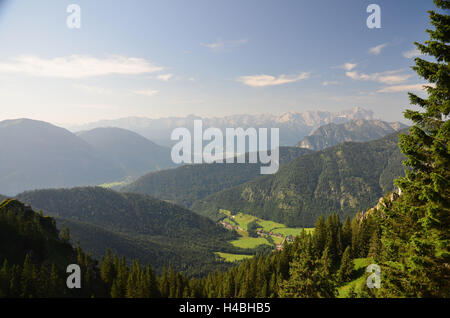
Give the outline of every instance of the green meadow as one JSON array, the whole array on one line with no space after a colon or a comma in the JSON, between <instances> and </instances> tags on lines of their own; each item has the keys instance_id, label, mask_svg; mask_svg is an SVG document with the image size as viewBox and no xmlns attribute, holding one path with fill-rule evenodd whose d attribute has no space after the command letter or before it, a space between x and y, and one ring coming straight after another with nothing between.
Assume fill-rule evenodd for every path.
<instances>
[{"instance_id":1,"label":"green meadow","mask_svg":"<svg viewBox=\"0 0 450 318\"><path fill-rule=\"evenodd\" d=\"M248 214L240 213L233 215L230 211L221 209L220 211L224 216L224 221L234 226L238 226L242 230L236 229L241 238L230 242L234 247L249 249L254 249L262 245L266 245L274 247L275 244L281 244L284 238L273 236L272 237L274 244L270 241L263 237L249 237L248 232L248 224L255 221L256 223L260 225L263 230L268 233L270 232L282 234L285 236L289 235L298 236L303 230L303 228L290 228L283 224L268 220L264 220ZM216 254L227 261L233 262L234 261L239 261L246 258L251 257L251 255L244 255L232 254L217 252ZM313 229L306 228L307 233L313 230Z\"/></svg>"},{"instance_id":2,"label":"green meadow","mask_svg":"<svg viewBox=\"0 0 450 318\"><path fill-rule=\"evenodd\" d=\"M218 252L215 253L215 254L227 262L236 262L253 257L253 255L234 254Z\"/></svg>"},{"instance_id":3,"label":"green meadow","mask_svg":"<svg viewBox=\"0 0 450 318\"><path fill-rule=\"evenodd\" d=\"M353 280L338 288L338 296L339 298L343 298L347 297L349 291L352 286L355 288L355 292L357 292L360 288L361 284L364 283L366 277L365 274L365 269L371 262L372 261L368 258L357 258L353 260L354 262L354 269L356 277Z\"/></svg>"}]
</instances>

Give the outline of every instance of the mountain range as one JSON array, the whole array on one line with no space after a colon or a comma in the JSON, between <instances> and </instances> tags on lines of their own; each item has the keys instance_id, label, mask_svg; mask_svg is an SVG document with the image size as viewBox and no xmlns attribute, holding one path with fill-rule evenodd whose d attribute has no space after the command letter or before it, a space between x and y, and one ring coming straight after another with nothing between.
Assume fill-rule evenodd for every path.
<instances>
[{"instance_id":1,"label":"mountain range","mask_svg":"<svg viewBox=\"0 0 450 318\"><path fill-rule=\"evenodd\" d=\"M90 145L67 130L44 122L24 119L0 121L0 147L2 151L0 157L0 193L7 195L13 195L24 190L51 187L67 187L76 185L95 184L100 181L104 182L113 181L124 176L121 169L95 151Z\"/></svg>"},{"instance_id":2,"label":"mountain range","mask_svg":"<svg viewBox=\"0 0 450 318\"><path fill-rule=\"evenodd\" d=\"M320 143L309 138L309 148L328 147L319 151L298 147L280 147L280 170L274 175L260 176L260 164L195 164L157 171L153 170L173 167L168 149L160 146L134 132L122 128L108 127L74 133L47 123L24 119L0 122L0 146L5 150L0 158L0 193L8 195L31 189L81 186L116 181L127 176L141 177L117 192L98 187L85 187L28 191L18 194L17 199L54 217L61 229L62 224L71 230L73 239L98 258L104 255L107 246L117 254L151 263L159 273L170 263L178 270L199 276L209 271L228 266L219 260L215 253L251 254L255 251L235 247L228 242L236 238L236 233L226 231L215 223L220 218L219 209L241 212L292 226L311 227L320 215L335 212L344 217L372 206L380 196L392 189L392 180L403 173L402 158L397 145L398 131L404 125L373 120L353 120L340 124L329 124L318 129L312 136L321 136ZM376 138L391 132L395 133L374 141L364 142L345 142L332 147L335 142Z\"/></svg>"},{"instance_id":3,"label":"mountain range","mask_svg":"<svg viewBox=\"0 0 450 318\"><path fill-rule=\"evenodd\" d=\"M7 195L13 195L26 190L80 186L85 185L94 185L121 180L129 176L135 176L172 165L169 154L169 150L156 145L150 141L132 132L113 128L97 129L93 131L83 132L78 136L63 128L58 127L45 122L26 119L0 121L0 147L2 151L0 155L0 193Z\"/></svg>"},{"instance_id":4,"label":"mountain range","mask_svg":"<svg viewBox=\"0 0 450 318\"><path fill-rule=\"evenodd\" d=\"M197 201L191 206L192 210L216 220L220 218L219 209L229 210L233 213L241 212L280 222L292 226L299 226L308 227L312 226L320 215L328 215L334 212L343 217L352 216L357 210L364 210L374 205L379 198L389 191L393 190L393 180L404 173L404 168L401 163L404 158L398 147L398 132L377 140L363 143L353 142L347 142L319 151L304 155L281 167L277 174L258 177L246 183L219 192Z\"/></svg>"},{"instance_id":5,"label":"mountain range","mask_svg":"<svg viewBox=\"0 0 450 318\"><path fill-rule=\"evenodd\" d=\"M142 175L150 171L170 168L175 166L170 157L170 149L157 145L148 139L138 134L128 130L112 127L107 128L98 128L77 133L77 135L85 141L106 158L110 159L124 170L126 176L129 176L134 178Z\"/></svg>"},{"instance_id":6,"label":"mountain range","mask_svg":"<svg viewBox=\"0 0 450 318\"><path fill-rule=\"evenodd\" d=\"M339 124L332 123L321 126L297 144L298 147L314 150L319 150L339 144L339 143L351 141L358 142L363 142L378 139L407 127L407 126L399 122L390 123L379 120L371 120L358 119L354 120L351 120L345 123Z\"/></svg>"},{"instance_id":7,"label":"mountain range","mask_svg":"<svg viewBox=\"0 0 450 318\"><path fill-rule=\"evenodd\" d=\"M353 109L336 112L322 111L290 112L279 115L269 114L248 115L248 114L203 118L199 116L191 115L184 117L173 117L154 119L139 117L129 117L112 120L103 120L83 125L67 127L72 131L89 130L100 127L117 127L133 131L163 146L169 146L173 145L173 141L169 140L172 130L179 127L184 127L192 131L194 120L202 119L204 129L211 127L215 127L220 129L241 127L244 128L280 128L280 146L293 146L315 129L323 125L330 123L340 124L353 119L359 119L372 120L376 118L373 112L359 107L354 107Z\"/></svg>"}]
</instances>

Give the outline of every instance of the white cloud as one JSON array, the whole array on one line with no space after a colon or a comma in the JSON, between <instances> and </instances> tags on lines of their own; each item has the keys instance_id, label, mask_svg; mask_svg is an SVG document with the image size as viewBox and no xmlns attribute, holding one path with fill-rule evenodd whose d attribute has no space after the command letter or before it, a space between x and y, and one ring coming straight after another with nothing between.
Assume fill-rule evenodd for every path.
<instances>
[{"instance_id":1,"label":"white cloud","mask_svg":"<svg viewBox=\"0 0 450 318\"><path fill-rule=\"evenodd\" d=\"M110 110L115 106L103 104L75 104L77 105L73 105L73 107L82 108L80 109L98 110Z\"/></svg>"},{"instance_id":2,"label":"white cloud","mask_svg":"<svg viewBox=\"0 0 450 318\"><path fill-rule=\"evenodd\" d=\"M164 81L169 81L173 76L173 74L160 74L162 75L158 75L157 78L158 79Z\"/></svg>"},{"instance_id":3,"label":"white cloud","mask_svg":"<svg viewBox=\"0 0 450 318\"><path fill-rule=\"evenodd\" d=\"M148 97L156 95L156 94L160 92L158 90L150 89L144 89L146 90L141 90L133 91L134 94L148 96Z\"/></svg>"},{"instance_id":4,"label":"white cloud","mask_svg":"<svg viewBox=\"0 0 450 318\"><path fill-rule=\"evenodd\" d=\"M384 48L389 44L386 43L382 43L384 44L381 44L377 46L370 48L368 52L369 52L369 54L375 55L379 55Z\"/></svg>"},{"instance_id":5,"label":"white cloud","mask_svg":"<svg viewBox=\"0 0 450 318\"><path fill-rule=\"evenodd\" d=\"M346 76L354 80L373 81L386 84L396 84L401 83L409 79L412 75L404 74L399 74L403 70L394 70L378 73L374 73L370 74L360 73L357 71L346 72Z\"/></svg>"},{"instance_id":6,"label":"white cloud","mask_svg":"<svg viewBox=\"0 0 450 318\"><path fill-rule=\"evenodd\" d=\"M321 84L323 84L323 86L338 85L339 85L342 83L338 81L325 81Z\"/></svg>"},{"instance_id":7,"label":"white cloud","mask_svg":"<svg viewBox=\"0 0 450 318\"><path fill-rule=\"evenodd\" d=\"M237 81L249 86L256 87L260 87L280 85L300 81L306 79L310 77L310 73L304 72L298 75L292 76L283 74L276 77L274 76L262 74L258 75L244 76L238 78Z\"/></svg>"},{"instance_id":8,"label":"white cloud","mask_svg":"<svg viewBox=\"0 0 450 318\"><path fill-rule=\"evenodd\" d=\"M407 92L411 91L420 92L425 90L425 85L434 87L436 85L432 84L415 84L411 85L396 85L385 87L377 91L377 92L382 93L392 93L403 92Z\"/></svg>"},{"instance_id":9,"label":"white cloud","mask_svg":"<svg viewBox=\"0 0 450 318\"><path fill-rule=\"evenodd\" d=\"M411 49L411 50L403 52L403 55L404 57L409 59L410 58L421 56L423 54L417 49Z\"/></svg>"},{"instance_id":10,"label":"white cloud","mask_svg":"<svg viewBox=\"0 0 450 318\"><path fill-rule=\"evenodd\" d=\"M0 61L0 73L21 73L33 76L44 77L71 78L81 78L97 76L103 76L115 74L128 75L133 75L163 71L163 67L153 65L145 59L132 57L115 56L111 56L102 59L90 56L82 55L73 55L65 57L58 57L50 59L46 59L31 55L26 56L22 55L7 61Z\"/></svg>"},{"instance_id":11,"label":"white cloud","mask_svg":"<svg viewBox=\"0 0 450 318\"><path fill-rule=\"evenodd\" d=\"M347 62L349 63L345 63L341 65L334 67L335 68L343 69L347 71L350 71L354 69L357 65L356 63L351 63Z\"/></svg>"},{"instance_id":12,"label":"white cloud","mask_svg":"<svg viewBox=\"0 0 450 318\"><path fill-rule=\"evenodd\" d=\"M213 51L222 51L226 50L246 44L249 41L245 39L238 40L224 41L220 40L210 43L205 43L207 44L202 43L201 45L206 47L212 50Z\"/></svg>"},{"instance_id":13,"label":"white cloud","mask_svg":"<svg viewBox=\"0 0 450 318\"><path fill-rule=\"evenodd\" d=\"M113 93L111 90L104 88L96 86L86 85L81 84L77 84L73 86L78 89L81 89L89 93L97 94L102 95L109 95Z\"/></svg>"}]
</instances>

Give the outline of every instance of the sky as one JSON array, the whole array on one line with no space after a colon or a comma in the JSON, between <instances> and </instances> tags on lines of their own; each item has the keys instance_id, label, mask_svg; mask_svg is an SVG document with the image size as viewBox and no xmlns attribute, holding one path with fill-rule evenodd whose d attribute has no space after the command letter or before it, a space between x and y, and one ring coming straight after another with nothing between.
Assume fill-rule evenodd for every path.
<instances>
[{"instance_id":1,"label":"sky","mask_svg":"<svg viewBox=\"0 0 450 318\"><path fill-rule=\"evenodd\" d=\"M62 0L16 1L0 0L0 120L25 117L65 125L81 124L98 120L134 116L154 118L193 114L208 117L242 114L301 112L309 110L339 111L357 106L374 111L379 118L389 121L403 120L402 112L409 107L407 91L423 94L422 85L426 83L411 69L417 54L413 41L423 42L428 39L425 29L429 27L427 10L434 9L432 0L327 0L188 0L94 0ZM366 9L373 2L381 7L381 28L368 28L366 21L370 14ZM66 21L70 15L67 11L69 4L77 4L80 9L80 28L69 28Z\"/></svg>"}]
</instances>

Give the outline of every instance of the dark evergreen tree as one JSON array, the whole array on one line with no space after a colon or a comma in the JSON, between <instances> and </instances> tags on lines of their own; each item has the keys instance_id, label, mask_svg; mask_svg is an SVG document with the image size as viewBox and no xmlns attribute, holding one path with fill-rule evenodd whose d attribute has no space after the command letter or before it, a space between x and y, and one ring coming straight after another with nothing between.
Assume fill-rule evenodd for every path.
<instances>
[{"instance_id":1,"label":"dark evergreen tree","mask_svg":"<svg viewBox=\"0 0 450 318\"><path fill-rule=\"evenodd\" d=\"M350 247L347 247L344 252L342 258L341 264L338 273L337 272L339 283L344 283L349 281L352 279L354 268L354 264L352 259L351 258L351 252Z\"/></svg>"},{"instance_id":2,"label":"dark evergreen tree","mask_svg":"<svg viewBox=\"0 0 450 318\"><path fill-rule=\"evenodd\" d=\"M301 250L292 263L290 269L290 278L282 284L280 292L280 297L297 298L308 298L325 297L329 298L335 296L335 288L334 283L330 277L328 268L331 268L331 261L328 252L323 254L326 256L322 259L315 259L312 250L310 242L309 242L308 247Z\"/></svg>"},{"instance_id":3,"label":"dark evergreen tree","mask_svg":"<svg viewBox=\"0 0 450 318\"><path fill-rule=\"evenodd\" d=\"M429 95L425 98L409 93L411 104L419 106L422 110L406 110L405 117L413 122L409 135L400 136L400 150L408 157L404 163L410 168L405 177L396 180L396 184L401 190L400 198L394 203L393 207L384 211L386 215L382 241L384 249L384 287L380 294L386 296L427 297L450 297L450 255L449 251L450 185L450 154L449 150L450 140L450 124L448 120L450 109L450 69L448 63L450 59L450 15L430 10L429 14L433 30L426 30L431 38L423 44L415 43L421 53L432 59L416 58L413 69L423 78L430 83L426 89ZM450 0L434 0L437 7L444 10L450 9Z\"/></svg>"}]
</instances>

